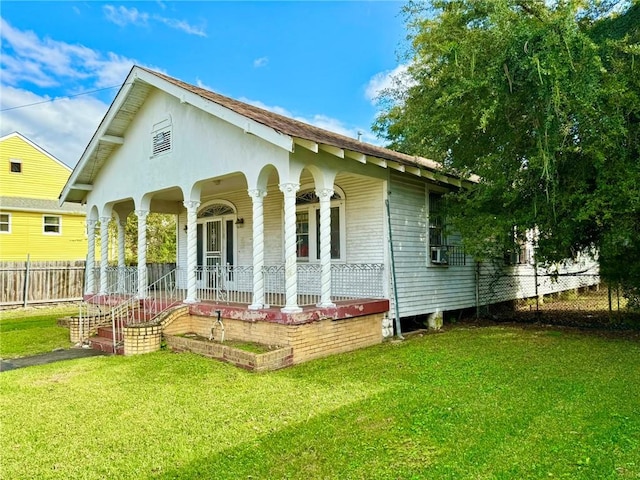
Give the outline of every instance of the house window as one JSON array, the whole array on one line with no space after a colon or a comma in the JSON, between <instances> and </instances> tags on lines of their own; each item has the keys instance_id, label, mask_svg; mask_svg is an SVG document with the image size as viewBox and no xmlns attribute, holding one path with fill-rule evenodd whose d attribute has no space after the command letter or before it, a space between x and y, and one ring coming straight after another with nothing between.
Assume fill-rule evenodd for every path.
<instances>
[{"instance_id":1,"label":"house window","mask_svg":"<svg viewBox=\"0 0 640 480\"><path fill-rule=\"evenodd\" d=\"M320 257L320 208L319 201L313 189L299 191L296 201L297 206L296 219L296 244L298 261L319 261ZM342 260L344 247L344 200L340 193L335 192L331 200L331 260Z\"/></svg>"},{"instance_id":2,"label":"house window","mask_svg":"<svg viewBox=\"0 0 640 480\"><path fill-rule=\"evenodd\" d=\"M428 207L429 217L428 226L429 256L431 265L445 265L462 266L466 264L466 255L463 247L455 237L448 238L446 228L446 205L444 195L439 193L429 192L428 199Z\"/></svg>"},{"instance_id":3,"label":"house window","mask_svg":"<svg viewBox=\"0 0 640 480\"><path fill-rule=\"evenodd\" d=\"M61 234L61 216L43 216L43 234Z\"/></svg>"},{"instance_id":4,"label":"house window","mask_svg":"<svg viewBox=\"0 0 640 480\"><path fill-rule=\"evenodd\" d=\"M156 156L168 153L172 150L172 126L171 119L170 117L154 125L151 133L152 143L152 156Z\"/></svg>"},{"instance_id":5,"label":"house window","mask_svg":"<svg viewBox=\"0 0 640 480\"><path fill-rule=\"evenodd\" d=\"M2 213L4 214L0 214L0 233L11 233L11 216L10 214L6 214Z\"/></svg>"},{"instance_id":6,"label":"house window","mask_svg":"<svg viewBox=\"0 0 640 480\"><path fill-rule=\"evenodd\" d=\"M510 242L511 246L506 249L504 255L504 263L506 266L521 265L530 263L531 259L531 251L526 240L518 237L518 233L517 228L514 227L510 235Z\"/></svg>"},{"instance_id":7,"label":"house window","mask_svg":"<svg viewBox=\"0 0 640 480\"><path fill-rule=\"evenodd\" d=\"M440 247L446 245L445 230L444 232L445 221L444 200L443 195L435 193L429 193L429 245L432 247Z\"/></svg>"},{"instance_id":8,"label":"house window","mask_svg":"<svg viewBox=\"0 0 640 480\"><path fill-rule=\"evenodd\" d=\"M21 161L12 159L11 161L10 159L10 172L13 173L22 173L22 165Z\"/></svg>"}]
</instances>

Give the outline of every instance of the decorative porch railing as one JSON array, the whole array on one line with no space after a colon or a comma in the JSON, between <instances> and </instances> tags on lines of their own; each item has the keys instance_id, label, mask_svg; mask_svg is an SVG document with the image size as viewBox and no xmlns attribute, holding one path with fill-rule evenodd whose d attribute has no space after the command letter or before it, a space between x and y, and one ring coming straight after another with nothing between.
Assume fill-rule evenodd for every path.
<instances>
[{"instance_id":1,"label":"decorative porch railing","mask_svg":"<svg viewBox=\"0 0 640 480\"><path fill-rule=\"evenodd\" d=\"M197 291L196 295L199 300L208 301L251 304L253 295L253 268L249 266L215 265L198 267L196 271L196 283Z\"/></svg>"},{"instance_id":2,"label":"decorative porch railing","mask_svg":"<svg viewBox=\"0 0 640 480\"><path fill-rule=\"evenodd\" d=\"M333 301L370 298L384 298L384 264L331 264L331 297ZM297 264L298 305L302 306L319 304L321 299L321 266L317 264ZM283 265L276 266L265 266L263 270L265 289L265 303L271 306L282 306L286 304L285 291L285 269Z\"/></svg>"},{"instance_id":3,"label":"decorative porch railing","mask_svg":"<svg viewBox=\"0 0 640 480\"><path fill-rule=\"evenodd\" d=\"M137 269L126 267L118 271L113 273L108 276L109 280L106 293L97 293L90 296L87 300L80 303L79 310L79 339L81 343L85 343L90 335L89 326L92 319L94 325L100 323L100 318L104 318L104 323L106 324L111 315L112 310L116 307L129 300L137 289Z\"/></svg>"},{"instance_id":4,"label":"decorative porch railing","mask_svg":"<svg viewBox=\"0 0 640 480\"><path fill-rule=\"evenodd\" d=\"M128 324L150 321L153 317L172 307L181 303L187 298L187 273L185 269L174 269L149 285L144 292L137 292L137 267L116 268L111 266L107 271L109 280L107 293L94 295L80 306L81 340L86 341L89 335L89 318L103 317L106 322L111 321L115 351L121 335L122 328ZM202 301L249 304L253 301L253 268L249 266L216 265L209 267L197 267L196 272L196 299ZM384 266L380 264L332 264L331 269L331 297L333 301L374 298L384 298ZM321 299L321 266L317 264L297 264L298 306L317 305ZM285 286L285 267L281 265L263 267L265 295L265 305L279 307L286 305Z\"/></svg>"}]
</instances>

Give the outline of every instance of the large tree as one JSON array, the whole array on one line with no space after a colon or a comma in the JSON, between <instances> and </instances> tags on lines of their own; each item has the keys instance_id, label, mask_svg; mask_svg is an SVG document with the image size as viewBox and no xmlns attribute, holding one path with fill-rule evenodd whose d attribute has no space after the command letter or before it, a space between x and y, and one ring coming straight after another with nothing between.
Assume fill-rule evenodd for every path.
<instances>
[{"instance_id":1,"label":"large tree","mask_svg":"<svg viewBox=\"0 0 640 480\"><path fill-rule=\"evenodd\" d=\"M544 262L559 261L582 251L599 251L603 275L610 279L640 285L640 2L508 0L428 1L406 5L408 33L408 78L382 95L383 110L373 128L397 150L438 159L445 167L464 174L472 172L482 177L479 185L451 196L450 211L454 226L463 234L468 251L480 259L498 256L513 240L512 232L539 231L537 257Z\"/></svg>"}]
</instances>

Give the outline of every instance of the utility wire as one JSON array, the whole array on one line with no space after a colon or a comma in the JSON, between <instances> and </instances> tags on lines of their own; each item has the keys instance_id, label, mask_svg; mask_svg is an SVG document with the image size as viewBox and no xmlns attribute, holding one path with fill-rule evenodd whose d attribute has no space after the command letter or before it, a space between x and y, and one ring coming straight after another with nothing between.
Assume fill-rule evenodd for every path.
<instances>
[{"instance_id":1,"label":"utility wire","mask_svg":"<svg viewBox=\"0 0 640 480\"><path fill-rule=\"evenodd\" d=\"M117 85L94 90L81 93L73 95L69 95L50 99L29 104L11 107L3 109L0 109L0 112L4 112L12 110L24 108L42 104L47 103L51 103L60 100L64 99L68 99L80 96L94 93L120 87L122 85Z\"/></svg>"}]
</instances>

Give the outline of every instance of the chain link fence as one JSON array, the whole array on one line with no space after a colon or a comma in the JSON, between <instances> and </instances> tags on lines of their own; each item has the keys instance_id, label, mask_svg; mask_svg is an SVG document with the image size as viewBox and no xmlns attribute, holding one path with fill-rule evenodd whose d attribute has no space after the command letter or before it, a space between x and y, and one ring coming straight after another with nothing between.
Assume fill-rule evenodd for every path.
<instances>
[{"instance_id":1,"label":"chain link fence","mask_svg":"<svg viewBox=\"0 0 640 480\"><path fill-rule=\"evenodd\" d=\"M640 327L640 311L631 307L620 286L601 284L599 274L593 271L576 269L561 273L552 272L530 265L525 267L503 268L478 268L477 316L502 321L535 322L586 327Z\"/></svg>"}]
</instances>

